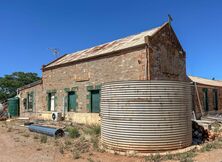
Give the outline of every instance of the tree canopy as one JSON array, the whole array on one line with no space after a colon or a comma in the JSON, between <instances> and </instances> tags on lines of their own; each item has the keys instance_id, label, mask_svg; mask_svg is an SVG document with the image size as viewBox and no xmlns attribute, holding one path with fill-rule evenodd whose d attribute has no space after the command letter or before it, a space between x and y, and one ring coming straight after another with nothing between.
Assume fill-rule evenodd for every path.
<instances>
[{"instance_id":1,"label":"tree canopy","mask_svg":"<svg viewBox=\"0 0 222 162\"><path fill-rule=\"evenodd\" d=\"M18 88L36 81L41 79L40 78L36 73L32 73L28 72L29 73L21 72L15 72L9 75L5 75L4 77L0 77L0 101L6 100L8 98L12 97L16 95L16 91Z\"/></svg>"}]
</instances>

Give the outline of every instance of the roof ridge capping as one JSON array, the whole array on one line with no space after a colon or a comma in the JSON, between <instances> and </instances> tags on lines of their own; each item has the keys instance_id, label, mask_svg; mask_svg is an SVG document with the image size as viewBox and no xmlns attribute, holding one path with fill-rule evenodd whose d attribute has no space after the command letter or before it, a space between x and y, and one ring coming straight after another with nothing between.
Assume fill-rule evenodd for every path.
<instances>
[{"instance_id":1,"label":"roof ridge capping","mask_svg":"<svg viewBox=\"0 0 222 162\"><path fill-rule=\"evenodd\" d=\"M93 58L91 57L99 56L105 54L114 52L132 47L133 47L145 44L145 39L143 39L147 36L152 36L154 35L166 25L170 23L168 22L166 22L160 26L152 28L148 30L122 38L106 43L96 46L82 50L64 55L58 59L51 62L44 66L44 69L50 68L56 66L64 64L81 60L88 58Z\"/></svg>"}]
</instances>

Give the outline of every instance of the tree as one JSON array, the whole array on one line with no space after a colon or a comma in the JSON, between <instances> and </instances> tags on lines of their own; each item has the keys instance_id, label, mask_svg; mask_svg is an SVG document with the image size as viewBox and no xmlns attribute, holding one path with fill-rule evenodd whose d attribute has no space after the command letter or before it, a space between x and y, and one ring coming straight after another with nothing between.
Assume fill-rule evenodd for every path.
<instances>
[{"instance_id":1,"label":"tree","mask_svg":"<svg viewBox=\"0 0 222 162\"><path fill-rule=\"evenodd\" d=\"M8 98L15 96L16 94L17 89L23 86L31 83L41 79L36 73L29 73L19 72L15 72L9 75L5 75L4 77L0 77L0 102L7 99Z\"/></svg>"}]
</instances>

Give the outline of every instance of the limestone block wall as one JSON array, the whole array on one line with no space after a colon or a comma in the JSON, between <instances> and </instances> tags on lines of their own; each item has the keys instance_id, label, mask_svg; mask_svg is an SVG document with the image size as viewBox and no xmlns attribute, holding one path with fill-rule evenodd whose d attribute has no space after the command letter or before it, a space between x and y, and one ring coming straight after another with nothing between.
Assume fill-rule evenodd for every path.
<instances>
[{"instance_id":1,"label":"limestone block wall","mask_svg":"<svg viewBox=\"0 0 222 162\"><path fill-rule=\"evenodd\" d=\"M197 87L200 100L200 104L197 97L197 93L195 87L193 87L193 108L197 114L198 117L201 116L201 112L200 105L201 103L202 109L203 109L205 113L211 113L222 112L222 87L210 86L201 84L197 84ZM207 89L208 99L208 108L209 108L208 112L205 111L204 106L204 89ZM218 98L218 108L217 112L214 108L215 108L215 105L213 91L216 90L217 90Z\"/></svg>"},{"instance_id":2,"label":"limestone block wall","mask_svg":"<svg viewBox=\"0 0 222 162\"><path fill-rule=\"evenodd\" d=\"M150 54L150 64L151 76L151 80L173 80L186 81L186 55L179 42L172 28L168 25L163 28L154 36L150 38L149 39L150 46L149 50Z\"/></svg>"}]
</instances>

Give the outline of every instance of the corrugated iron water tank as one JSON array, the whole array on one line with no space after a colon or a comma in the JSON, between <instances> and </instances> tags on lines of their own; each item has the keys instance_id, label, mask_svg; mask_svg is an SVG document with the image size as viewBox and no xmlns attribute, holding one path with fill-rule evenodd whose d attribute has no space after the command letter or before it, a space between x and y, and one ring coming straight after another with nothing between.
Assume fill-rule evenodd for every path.
<instances>
[{"instance_id":1,"label":"corrugated iron water tank","mask_svg":"<svg viewBox=\"0 0 222 162\"><path fill-rule=\"evenodd\" d=\"M8 111L10 115L10 116L15 117L19 116L19 98L17 97L13 97L15 98L9 98L8 101Z\"/></svg>"},{"instance_id":2,"label":"corrugated iron water tank","mask_svg":"<svg viewBox=\"0 0 222 162\"><path fill-rule=\"evenodd\" d=\"M153 80L149 81L119 81L106 83L102 86L101 93L101 137L102 145L109 149L120 151L128 151L132 150L140 152L159 152L183 148L191 145L192 141L191 110L192 99L191 94L191 86L188 82L170 81Z\"/></svg>"}]
</instances>

